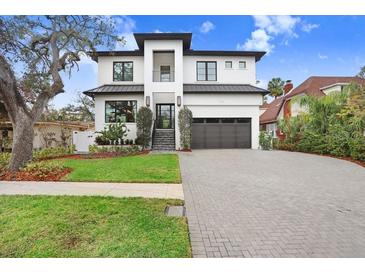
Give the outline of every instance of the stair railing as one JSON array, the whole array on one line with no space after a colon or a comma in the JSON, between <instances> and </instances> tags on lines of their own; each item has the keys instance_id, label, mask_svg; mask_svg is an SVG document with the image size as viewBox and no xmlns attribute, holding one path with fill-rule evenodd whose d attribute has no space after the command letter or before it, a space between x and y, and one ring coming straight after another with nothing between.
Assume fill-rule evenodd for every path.
<instances>
[{"instance_id":1,"label":"stair railing","mask_svg":"<svg viewBox=\"0 0 365 274\"><path fill-rule=\"evenodd\" d=\"M152 128L152 136L151 145L151 149L153 149L154 141L155 132L156 126L156 121L157 120L153 119Z\"/></svg>"}]
</instances>

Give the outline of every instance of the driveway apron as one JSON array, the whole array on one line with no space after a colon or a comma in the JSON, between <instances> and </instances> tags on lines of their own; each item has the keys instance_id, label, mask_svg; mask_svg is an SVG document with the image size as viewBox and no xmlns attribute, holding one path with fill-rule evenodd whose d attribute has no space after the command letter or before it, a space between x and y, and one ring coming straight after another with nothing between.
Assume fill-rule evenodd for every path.
<instances>
[{"instance_id":1,"label":"driveway apron","mask_svg":"<svg viewBox=\"0 0 365 274\"><path fill-rule=\"evenodd\" d=\"M193 257L365 257L365 169L353 163L332 158L301 153L278 151L241 150L196 150L190 153L183 152L179 154L180 159L184 194L193 253Z\"/></svg>"}]
</instances>

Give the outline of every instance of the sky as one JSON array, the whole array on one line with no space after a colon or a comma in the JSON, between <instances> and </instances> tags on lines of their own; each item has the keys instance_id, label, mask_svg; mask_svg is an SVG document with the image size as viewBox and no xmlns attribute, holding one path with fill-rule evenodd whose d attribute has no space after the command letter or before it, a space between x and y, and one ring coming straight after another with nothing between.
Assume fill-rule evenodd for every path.
<instances>
[{"instance_id":1,"label":"sky","mask_svg":"<svg viewBox=\"0 0 365 274\"><path fill-rule=\"evenodd\" d=\"M117 26L118 35L123 36L127 42L125 46L116 45L114 50L133 50L137 47L133 37L133 32L193 32L192 49L199 50L256 50L268 52L257 64L256 71L257 78L260 87L266 88L268 82L274 77L279 77L285 80L292 80L295 87L311 76L352 76L358 73L361 66L365 66L365 16L114 16ZM97 63L87 58L83 58L80 64L80 69L72 74L71 78L63 76L66 92L57 96L53 101L53 105L58 108L73 102L77 92L86 90L97 86Z\"/></svg>"}]
</instances>

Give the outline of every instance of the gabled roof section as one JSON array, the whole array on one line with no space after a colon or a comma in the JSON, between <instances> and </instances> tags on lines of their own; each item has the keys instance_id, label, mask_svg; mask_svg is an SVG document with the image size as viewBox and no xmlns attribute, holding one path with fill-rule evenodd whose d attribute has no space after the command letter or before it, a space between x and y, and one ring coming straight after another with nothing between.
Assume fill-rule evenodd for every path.
<instances>
[{"instance_id":1,"label":"gabled roof section","mask_svg":"<svg viewBox=\"0 0 365 274\"><path fill-rule=\"evenodd\" d=\"M258 62L266 53L267 52L259 51L232 51L214 50L187 50L183 52L183 55L187 56L191 55L200 56L251 56L255 57L255 61Z\"/></svg>"},{"instance_id":2,"label":"gabled roof section","mask_svg":"<svg viewBox=\"0 0 365 274\"><path fill-rule=\"evenodd\" d=\"M134 36L138 46L140 50L144 50L144 41L147 40L182 40L183 42L183 49L186 50L190 49L191 43L192 33L134 33Z\"/></svg>"},{"instance_id":3,"label":"gabled roof section","mask_svg":"<svg viewBox=\"0 0 365 274\"><path fill-rule=\"evenodd\" d=\"M184 84L183 87L183 92L186 93L228 93L226 94L233 93L258 93L264 95L269 93L269 91L247 84Z\"/></svg>"},{"instance_id":4,"label":"gabled roof section","mask_svg":"<svg viewBox=\"0 0 365 274\"><path fill-rule=\"evenodd\" d=\"M321 96L326 95L322 92L322 88L336 84L341 83L343 84L348 83L355 82L359 84L365 84L364 80L358 77L347 77L317 76L314 76L310 77L301 84L286 95L287 100L288 99L300 94L305 94L313 96Z\"/></svg>"},{"instance_id":5,"label":"gabled roof section","mask_svg":"<svg viewBox=\"0 0 365 274\"><path fill-rule=\"evenodd\" d=\"M261 115L260 116L259 121L260 119L260 124L264 124L276 122L277 121L277 117L285 100L284 101L285 97L282 96L282 97L277 98L270 103L267 107L267 110Z\"/></svg>"},{"instance_id":6,"label":"gabled roof section","mask_svg":"<svg viewBox=\"0 0 365 274\"><path fill-rule=\"evenodd\" d=\"M94 95L101 94L106 94L123 93L127 94L132 93L140 94L141 92L143 95L144 89L144 85L103 85L96 88L82 92L86 95L93 97Z\"/></svg>"}]
</instances>

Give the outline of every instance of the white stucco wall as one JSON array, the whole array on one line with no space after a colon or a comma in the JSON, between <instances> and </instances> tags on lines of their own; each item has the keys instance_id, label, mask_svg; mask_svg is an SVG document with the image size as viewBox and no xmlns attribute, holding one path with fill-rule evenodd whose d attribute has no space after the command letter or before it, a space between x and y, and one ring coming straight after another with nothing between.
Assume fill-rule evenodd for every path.
<instances>
[{"instance_id":1,"label":"white stucco wall","mask_svg":"<svg viewBox=\"0 0 365 274\"><path fill-rule=\"evenodd\" d=\"M194 118L215 118L213 117L222 118L251 118L251 144L253 149L258 149L259 145L259 121L260 111L259 106L262 105L262 95L254 94L185 94L184 99L184 103L192 112Z\"/></svg>"},{"instance_id":2,"label":"white stucco wall","mask_svg":"<svg viewBox=\"0 0 365 274\"><path fill-rule=\"evenodd\" d=\"M224 57L216 56L184 56L184 83L195 83L224 84L222 83L231 84L247 84L256 85L256 68L255 57L248 57L244 56L240 57L222 56ZM217 61L217 81L197 81L197 73L196 62L198 61ZM232 61L232 69L225 69L225 61ZM246 69L239 69L239 61L246 61Z\"/></svg>"},{"instance_id":3,"label":"white stucco wall","mask_svg":"<svg viewBox=\"0 0 365 274\"><path fill-rule=\"evenodd\" d=\"M128 57L122 56L105 56L101 57L98 57L98 85L111 84L123 85L124 84L128 85L129 84L144 84L144 74L143 76L144 70L144 60L143 56L132 56ZM113 82L113 62L119 62L117 61L124 62L133 62L133 81L119 81Z\"/></svg>"},{"instance_id":4,"label":"white stucco wall","mask_svg":"<svg viewBox=\"0 0 365 274\"><path fill-rule=\"evenodd\" d=\"M105 123L105 101L122 100L136 100L137 102L137 112L140 107L144 105L144 98L142 94L126 94L124 95L99 95L95 96L95 131L98 131L103 130L107 123ZM135 140L137 136L137 130L136 123L126 123L127 129L129 129L128 135L127 135L126 139L131 139Z\"/></svg>"}]
</instances>

